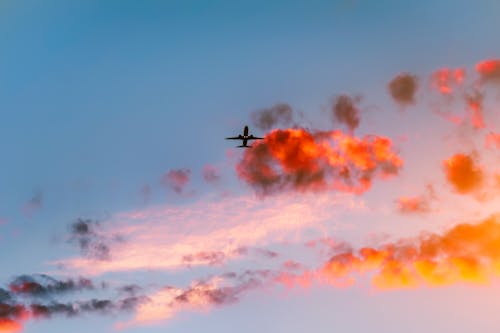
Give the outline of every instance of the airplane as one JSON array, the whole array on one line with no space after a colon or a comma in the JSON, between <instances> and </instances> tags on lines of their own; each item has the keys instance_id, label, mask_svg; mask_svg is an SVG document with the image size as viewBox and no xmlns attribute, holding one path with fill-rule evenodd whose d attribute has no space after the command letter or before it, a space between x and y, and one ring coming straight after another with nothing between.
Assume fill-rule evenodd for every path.
<instances>
[{"instance_id":1,"label":"airplane","mask_svg":"<svg viewBox=\"0 0 500 333\"><path fill-rule=\"evenodd\" d=\"M241 135L241 134L236 137L228 137L224 139L237 140L242 140L242 145L236 147L241 148L251 148L251 146L248 146L247 143L248 140L258 140L263 139L265 138L257 137L256 137L252 135L248 135L249 130L248 126L245 126L243 131L243 135Z\"/></svg>"}]
</instances>

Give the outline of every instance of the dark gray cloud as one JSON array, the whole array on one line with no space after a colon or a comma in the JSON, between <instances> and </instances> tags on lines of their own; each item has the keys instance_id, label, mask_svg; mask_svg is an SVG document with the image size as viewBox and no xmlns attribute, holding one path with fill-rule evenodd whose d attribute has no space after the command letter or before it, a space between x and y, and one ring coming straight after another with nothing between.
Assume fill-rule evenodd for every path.
<instances>
[{"instance_id":1,"label":"dark gray cloud","mask_svg":"<svg viewBox=\"0 0 500 333\"><path fill-rule=\"evenodd\" d=\"M284 126L288 126L292 124L293 120L293 113L292 109L289 104L283 103L278 103L269 108L258 110L251 113L251 118L253 125L262 130L266 131L278 125Z\"/></svg>"},{"instance_id":2,"label":"dark gray cloud","mask_svg":"<svg viewBox=\"0 0 500 333\"><path fill-rule=\"evenodd\" d=\"M351 97L347 95L339 95L335 100L332 106L332 115L335 122L346 125L348 129L352 131L358 127L360 122L360 111L358 105L360 101L360 97Z\"/></svg>"},{"instance_id":3,"label":"dark gray cloud","mask_svg":"<svg viewBox=\"0 0 500 333\"><path fill-rule=\"evenodd\" d=\"M83 278L62 280L58 280L46 275L40 274L42 275L22 275L14 278L12 282L8 285L12 293L20 295L42 297L49 297L58 294L84 290L93 290L94 286L91 280Z\"/></svg>"},{"instance_id":4,"label":"dark gray cloud","mask_svg":"<svg viewBox=\"0 0 500 333\"><path fill-rule=\"evenodd\" d=\"M7 300L11 299L11 295L10 294L7 290L0 288L0 303L3 302L7 301Z\"/></svg>"},{"instance_id":5,"label":"dark gray cloud","mask_svg":"<svg viewBox=\"0 0 500 333\"><path fill-rule=\"evenodd\" d=\"M400 73L389 82L388 87L389 92L393 99L399 104L403 106L411 105L415 103L415 96L419 86L417 77L409 73Z\"/></svg>"},{"instance_id":6,"label":"dark gray cloud","mask_svg":"<svg viewBox=\"0 0 500 333\"><path fill-rule=\"evenodd\" d=\"M120 237L116 236L112 238L105 236L101 231L100 221L80 218L70 225L70 232L68 240L69 244L76 244L83 255L90 258L100 260L110 260L111 258L110 244L121 240Z\"/></svg>"},{"instance_id":7,"label":"dark gray cloud","mask_svg":"<svg viewBox=\"0 0 500 333\"><path fill-rule=\"evenodd\" d=\"M147 297L128 297L117 301L106 299L93 299L85 301L79 301L63 303L61 302L52 302L44 304L40 303L31 303L28 307L35 318L40 317L49 318L55 315L63 315L69 317L73 317L88 313L101 314L105 315L108 314L119 313L123 311L131 311L139 304L147 301Z\"/></svg>"}]
</instances>

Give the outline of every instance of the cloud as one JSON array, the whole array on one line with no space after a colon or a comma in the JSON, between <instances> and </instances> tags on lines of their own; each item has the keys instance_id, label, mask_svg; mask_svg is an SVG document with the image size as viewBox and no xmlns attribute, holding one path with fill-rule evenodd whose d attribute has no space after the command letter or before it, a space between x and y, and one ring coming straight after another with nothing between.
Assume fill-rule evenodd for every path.
<instances>
[{"instance_id":1,"label":"cloud","mask_svg":"<svg viewBox=\"0 0 500 333\"><path fill-rule=\"evenodd\" d=\"M116 328L127 328L133 326L145 324L150 324L171 319L178 313L182 311L206 311L216 307L236 303L241 295L246 292L262 285L267 277L267 271L246 271L241 274L225 274L211 278L207 280L193 281L187 288L182 288L167 286L148 297L149 301L138 305L135 315L133 320L118 324Z\"/></svg>"},{"instance_id":2,"label":"cloud","mask_svg":"<svg viewBox=\"0 0 500 333\"><path fill-rule=\"evenodd\" d=\"M214 197L204 197L196 202L183 206L165 205L116 214L103 225L102 235L109 238L117 232L128 241L114 244L112 260L106 261L97 261L87 257L71 257L55 261L54 265L61 266L75 274L86 276L115 272L149 270L172 270L185 268L187 258L190 265L206 265L223 257L227 261L242 255L238 250L242 248L259 248L282 241L295 239L307 228L322 228L323 224L341 212L349 210L359 211L364 209L362 200L346 193L297 194L291 193L277 195L264 200L258 200L252 195L241 195L228 197L221 200Z\"/></svg>"},{"instance_id":3,"label":"cloud","mask_svg":"<svg viewBox=\"0 0 500 333\"><path fill-rule=\"evenodd\" d=\"M491 82L496 83L500 83L500 59L489 59L491 60L486 60L479 62L476 66L476 70L480 76L481 81L485 83Z\"/></svg>"},{"instance_id":4,"label":"cloud","mask_svg":"<svg viewBox=\"0 0 500 333\"><path fill-rule=\"evenodd\" d=\"M474 154L465 155L467 154L458 153L443 162L443 166L447 181L451 184L455 191L460 194L467 194L475 191L482 187L484 176L484 172L478 164Z\"/></svg>"},{"instance_id":5,"label":"cloud","mask_svg":"<svg viewBox=\"0 0 500 333\"><path fill-rule=\"evenodd\" d=\"M357 251L344 252L335 255L321 268L320 273L325 277L334 281L351 280L355 278L354 273L374 273L372 283L375 287L383 289L392 288L412 288L422 286L437 286L454 284L459 282L476 283L486 283L493 277L499 275L500 253L497 245L500 241L500 224L497 217L492 217L477 224L460 224L450 229L442 234L428 233L414 239L401 240L376 248L362 248Z\"/></svg>"},{"instance_id":6,"label":"cloud","mask_svg":"<svg viewBox=\"0 0 500 333\"><path fill-rule=\"evenodd\" d=\"M104 236L101 231L101 226L99 222L94 220L80 218L70 225L70 234L68 240L69 243L73 244L77 244L82 254L90 258L100 260L110 260L111 256L109 243L117 240L116 236L110 237Z\"/></svg>"},{"instance_id":7,"label":"cloud","mask_svg":"<svg viewBox=\"0 0 500 333\"><path fill-rule=\"evenodd\" d=\"M435 192L433 186L429 184L427 187L427 190L425 194L411 197L400 197L397 201L397 208L400 213L405 214L421 214L430 212L431 210L430 203L431 205L431 200L436 198Z\"/></svg>"},{"instance_id":8,"label":"cloud","mask_svg":"<svg viewBox=\"0 0 500 333\"><path fill-rule=\"evenodd\" d=\"M143 186L140 191L144 203L149 203L150 199L151 199L152 191L151 186L148 184L147 184Z\"/></svg>"},{"instance_id":9,"label":"cloud","mask_svg":"<svg viewBox=\"0 0 500 333\"><path fill-rule=\"evenodd\" d=\"M33 319L50 318L57 315L62 315L68 317L74 317L89 313L114 314L133 310L140 304L148 300L145 296L136 295L136 289L126 297L115 300L111 299L96 299L61 302L58 297L69 292L96 290L90 280L82 278L76 279L59 280L46 275L22 275L15 278L9 285L10 292L0 288L0 332L13 332L22 331L24 321Z\"/></svg>"},{"instance_id":10,"label":"cloud","mask_svg":"<svg viewBox=\"0 0 500 333\"><path fill-rule=\"evenodd\" d=\"M418 81L417 77L411 74L406 73L399 74L389 82L388 87L389 92L393 99L400 105L405 106L410 105L415 103L415 96L418 89Z\"/></svg>"},{"instance_id":11,"label":"cloud","mask_svg":"<svg viewBox=\"0 0 500 333\"><path fill-rule=\"evenodd\" d=\"M203 168L202 172L203 178L207 183L214 183L220 180L220 175L218 169L213 166L209 164L206 164Z\"/></svg>"},{"instance_id":12,"label":"cloud","mask_svg":"<svg viewBox=\"0 0 500 333\"><path fill-rule=\"evenodd\" d=\"M273 280L290 288L296 286L307 288L316 283L326 284L339 288L352 286L364 277L370 277L372 286L379 290L445 286L461 283L482 284L488 283L494 278L500 277L500 250L497 245L500 241L500 224L498 216L493 216L476 224L470 224L466 223L457 225L440 234L434 233L423 233L419 237L402 239L387 243L377 247L362 247L356 250L349 246L339 249L322 265L318 269L306 270L297 273L280 272Z\"/></svg>"},{"instance_id":13,"label":"cloud","mask_svg":"<svg viewBox=\"0 0 500 333\"><path fill-rule=\"evenodd\" d=\"M56 301L52 301L48 303L10 304L4 304L0 303L0 332L14 332L21 331L24 322L30 319L47 319L59 315L70 317L74 317L91 313L106 314L117 314L126 311L131 311L141 304L148 301L146 297L129 297L116 301L105 299L93 299L85 301L77 301L64 303Z\"/></svg>"},{"instance_id":14,"label":"cloud","mask_svg":"<svg viewBox=\"0 0 500 333\"><path fill-rule=\"evenodd\" d=\"M414 197L402 197L398 199L397 204L399 212L404 214L415 213L426 213L430 211L429 202L425 197L419 196Z\"/></svg>"},{"instance_id":15,"label":"cloud","mask_svg":"<svg viewBox=\"0 0 500 333\"><path fill-rule=\"evenodd\" d=\"M260 194L266 195L291 190L300 192L334 190L347 192L362 193L370 188L374 177L385 177L397 174L403 163L402 159L393 151L392 142L387 138L379 136L366 136L362 138L347 135L340 131L319 131L313 132L303 129L287 129L285 130L274 130L266 135L265 140L256 143L253 148L245 151L242 159L237 165L237 170L239 177L252 187Z\"/></svg>"},{"instance_id":16,"label":"cloud","mask_svg":"<svg viewBox=\"0 0 500 333\"><path fill-rule=\"evenodd\" d=\"M21 322L25 319L26 315L26 310L22 305L5 303L0 302L0 332L4 332L8 333L13 332L18 332L22 330L22 326Z\"/></svg>"},{"instance_id":17,"label":"cloud","mask_svg":"<svg viewBox=\"0 0 500 333\"><path fill-rule=\"evenodd\" d=\"M286 127L292 124L293 120L293 113L292 109L289 104L283 103L279 103L269 108L259 110L251 113L251 118L254 125L261 130L266 131L271 129L278 125L284 126Z\"/></svg>"},{"instance_id":18,"label":"cloud","mask_svg":"<svg viewBox=\"0 0 500 333\"><path fill-rule=\"evenodd\" d=\"M41 191L37 191L32 197L23 207L23 212L26 216L30 217L43 206L43 194Z\"/></svg>"},{"instance_id":19,"label":"cloud","mask_svg":"<svg viewBox=\"0 0 500 333\"><path fill-rule=\"evenodd\" d=\"M11 297L10 293L8 291L1 288L0 289L0 303L3 302L4 302L10 299Z\"/></svg>"},{"instance_id":20,"label":"cloud","mask_svg":"<svg viewBox=\"0 0 500 333\"><path fill-rule=\"evenodd\" d=\"M485 142L485 146L488 148L495 147L498 149L500 149L500 133L496 133L490 132L486 137Z\"/></svg>"},{"instance_id":21,"label":"cloud","mask_svg":"<svg viewBox=\"0 0 500 333\"><path fill-rule=\"evenodd\" d=\"M187 254L182 257L182 261L188 264L198 264L219 265L223 263L226 259L226 254L221 251L201 251L194 254Z\"/></svg>"},{"instance_id":22,"label":"cloud","mask_svg":"<svg viewBox=\"0 0 500 333\"><path fill-rule=\"evenodd\" d=\"M347 95L339 95L336 99L332 106L332 114L335 122L346 125L351 132L359 126L360 120L360 111L357 105L361 99L358 97L351 97Z\"/></svg>"},{"instance_id":23,"label":"cloud","mask_svg":"<svg viewBox=\"0 0 500 333\"><path fill-rule=\"evenodd\" d=\"M482 93L476 90L471 93L465 95L465 100L468 107L468 111L470 115L471 122L474 128L479 129L486 127L483 114L483 101L484 97Z\"/></svg>"},{"instance_id":24,"label":"cloud","mask_svg":"<svg viewBox=\"0 0 500 333\"><path fill-rule=\"evenodd\" d=\"M90 279L80 278L75 280L73 279L69 279L62 281L58 280L43 274L41 275L22 275L14 278L12 282L8 285L11 292L17 295L21 295L39 297L47 297L58 294L84 290L93 290L94 286Z\"/></svg>"},{"instance_id":25,"label":"cloud","mask_svg":"<svg viewBox=\"0 0 500 333\"><path fill-rule=\"evenodd\" d=\"M451 95L457 87L461 85L464 81L465 77L465 69L463 68L449 69L451 68L442 68L432 73L431 78L431 86L444 95Z\"/></svg>"},{"instance_id":26,"label":"cloud","mask_svg":"<svg viewBox=\"0 0 500 333\"><path fill-rule=\"evenodd\" d=\"M171 189L178 194L182 193L186 185L189 183L190 179L191 171L188 169L179 169L175 170L171 170L166 173L162 178L162 184L167 187Z\"/></svg>"}]
</instances>

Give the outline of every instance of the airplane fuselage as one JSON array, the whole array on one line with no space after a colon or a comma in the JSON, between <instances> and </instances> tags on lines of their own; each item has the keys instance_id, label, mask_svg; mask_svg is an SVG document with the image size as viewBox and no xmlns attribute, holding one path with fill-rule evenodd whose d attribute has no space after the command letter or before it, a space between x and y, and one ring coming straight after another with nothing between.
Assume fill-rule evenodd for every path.
<instances>
[{"instance_id":1,"label":"airplane fuselage","mask_svg":"<svg viewBox=\"0 0 500 333\"><path fill-rule=\"evenodd\" d=\"M236 137L230 137L225 139L242 140L242 145L241 145L237 147L244 148L249 148L251 147L247 145L249 139L250 140L255 140L264 139L262 138L256 137L252 135L249 135L249 130L248 126L245 126L243 130L243 134L244 135L240 134Z\"/></svg>"}]
</instances>

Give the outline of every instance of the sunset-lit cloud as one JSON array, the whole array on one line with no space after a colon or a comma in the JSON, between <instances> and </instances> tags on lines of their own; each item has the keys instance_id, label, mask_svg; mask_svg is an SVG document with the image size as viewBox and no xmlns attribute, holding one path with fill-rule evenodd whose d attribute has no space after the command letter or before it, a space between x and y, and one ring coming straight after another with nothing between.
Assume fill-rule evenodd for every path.
<instances>
[{"instance_id":1,"label":"sunset-lit cloud","mask_svg":"<svg viewBox=\"0 0 500 333\"><path fill-rule=\"evenodd\" d=\"M241 294L258 287L264 282L260 279L268 274L264 271L248 271L240 275L238 274L227 274L224 276L216 276L204 281L193 281L187 288L181 288L169 286L165 287L149 296L148 301L141 304L137 307L134 317L131 321L117 324L116 328L125 328L138 325L151 324L171 319L179 312L184 311L192 311L205 312L210 310L215 307L231 304L237 302Z\"/></svg>"},{"instance_id":2,"label":"sunset-lit cloud","mask_svg":"<svg viewBox=\"0 0 500 333\"><path fill-rule=\"evenodd\" d=\"M500 59L490 59L479 62L476 66L476 70L479 74L482 81L485 82L493 82L500 83Z\"/></svg>"},{"instance_id":3,"label":"sunset-lit cloud","mask_svg":"<svg viewBox=\"0 0 500 333\"><path fill-rule=\"evenodd\" d=\"M354 277L356 273L373 272L372 282L375 287L383 289L390 288L403 288L423 286L434 286L447 285L461 282L478 283L485 283L498 276L500 272L500 248L496 245L500 240L500 224L496 217L492 217L478 224L460 224L450 229L442 234L428 233L414 239L403 240L387 244L378 248L362 248L356 252L341 253L334 256L328 261L322 269L322 273L334 279L343 278L347 276Z\"/></svg>"},{"instance_id":4,"label":"sunset-lit cloud","mask_svg":"<svg viewBox=\"0 0 500 333\"><path fill-rule=\"evenodd\" d=\"M0 332L5 333L9 333L20 332L22 329L22 324L17 321L11 319L5 318L0 318Z\"/></svg>"},{"instance_id":5,"label":"sunset-lit cloud","mask_svg":"<svg viewBox=\"0 0 500 333\"><path fill-rule=\"evenodd\" d=\"M496 133L490 132L486 137L485 142L486 148L495 148L500 149L500 133Z\"/></svg>"},{"instance_id":6,"label":"sunset-lit cloud","mask_svg":"<svg viewBox=\"0 0 500 333\"><path fill-rule=\"evenodd\" d=\"M448 68L443 68L434 72L431 77L431 86L444 95L451 95L455 90L458 87L462 84L465 78L465 68L458 68L454 69Z\"/></svg>"},{"instance_id":7,"label":"sunset-lit cloud","mask_svg":"<svg viewBox=\"0 0 500 333\"><path fill-rule=\"evenodd\" d=\"M204 180L208 183L214 183L220 180L221 176L219 171L215 166L208 164L207 164L203 167L202 171L202 175Z\"/></svg>"},{"instance_id":8,"label":"sunset-lit cloud","mask_svg":"<svg viewBox=\"0 0 500 333\"><path fill-rule=\"evenodd\" d=\"M405 214L418 214L427 213L431 211L431 202L436 199L436 194L433 186L428 183L425 193L417 196L405 196L401 197L396 201L397 207L398 212Z\"/></svg>"},{"instance_id":9,"label":"sunset-lit cloud","mask_svg":"<svg viewBox=\"0 0 500 333\"><path fill-rule=\"evenodd\" d=\"M487 127L484 120L484 116L483 103L484 97L482 93L476 90L469 94L465 94L465 98L470 116L471 123L475 129L479 129Z\"/></svg>"},{"instance_id":10,"label":"sunset-lit cloud","mask_svg":"<svg viewBox=\"0 0 500 333\"><path fill-rule=\"evenodd\" d=\"M74 299L74 297L84 297L85 292L103 291L106 284L102 283L101 288L96 288L89 279L81 278L73 278L62 280L46 275L22 275L15 278L9 285L9 290L0 288L0 332L16 332L22 330L25 322L35 319L49 319L53 317L60 316L71 318L87 314L115 315L132 311L140 304L147 301L147 297L128 291L124 297L114 298L108 298Z\"/></svg>"},{"instance_id":11,"label":"sunset-lit cloud","mask_svg":"<svg viewBox=\"0 0 500 333\"><path fill-rule=\"evenodd\" d=\"M426 197L420 196L416 196L414 197L401 197L397 200L398 211L405 214L412 213L425 213L430 211L429 203Z\"/></svg>"},{"instance_id":12,"label":"sunset-lit cloud","mask_svg":"<svg viewBox=\"0 0 500 333\"><path fill-rule=\"evenodd\" d=\"M162 184L177 193L182 193L185 187L190 181L191 171L188 169L178 169L176 170L171 170L166 173L162 178Z\"/></svg>"},{"instance_id":13,"label":"sunset-lit cloud","mask_svg":"<svg viewBox=\"0 0 500 333\"><path fill-rule=\"evenodd\" d=\"M58 260L54 264L61 265L75 274L94 275L109 272L144 270L167 270L183 268L187 263L191 266L220 263L242 255L240 248L257 247L287 240L294 241L307 228L319 229L341 211L364 211L363 201L349 194L324 193L319 195L303 195L285 194L259 201L253 196L236 196L218 200L206 198L190 205L176 206L158 206L130 212L117 214L108 221L102 222L103 236L109 237L118 233L125 241L114 243L111 248L113 258L107 261L97 260L87 257L77 257ZM263 255L258 251L249 251L250 255Z\"/></svg>"},{"instance_id":14,"label":"sunset-lit cloud","mask_svg":"<svg viewBox=\"0 0 500 333\"><path fill-rule=\"evenodd\" d=\"M467 154L458 153L443 162L444 169L447 181L449 182L457 193L464 194L470 193L477 190L482 186L484 178L484 173L482 169L478 164L476 156L473 154Z\"/></svg>"},{"instance_id":15,"label":"sunset-lit cloud","mask_svg":"<svg viewBox=\"0 0 500 333\"><path fill-rule=\"evenodd\" d=\"M497 217L493 216L477 224L460 224L440 234L436 233L424 233L414 238L408 238L386 243L377 247L362 247L357 250L350 248L336 251L325 264L316 269L306 270L298 273L282 272L277 276L276 281L288 287L298 286L307 288L315 284L327 284L337 288L351 287L365 278L370 278L372 287L381 290L445 286L460 283L485 284L500 276L500 249L497 245L500 241L500 224Z\"/></svg>"},{"instance_id":16,"label":"sunset-lit cloud","mask_svg":"<svg viewBox=\"0 0 500 333\"><path fill-rule=\"evenodd\" d=\"M259 194L269 194L291 190L300 192L334 190L361 194L369 189L374 178L382 178L397 174L404 162L394 150L391 140L385 137L372 135L361 138L345 134L340 131L321 131L313 132L303 129L287 129L285 130L275 130L267 134L264 140L255 144L251 150L245 151L244 156L237 166L237 170L239 177L253 187Z\"/></svg>"},{"instance_id":17,"label":"sunset-lit cloud","mask_svg":"<svg viewBox=\"0 0 500 333\"><path fill-rule=\"evenodd\" d=\"M83 290L93 290L94 286L91 280L83 278L75 279L58 280L46 275L22 275L15 278L9 285L9 289L13 294L37 297L48 297L56 294L60 294Z\"/></svg>"}]
</instances>

